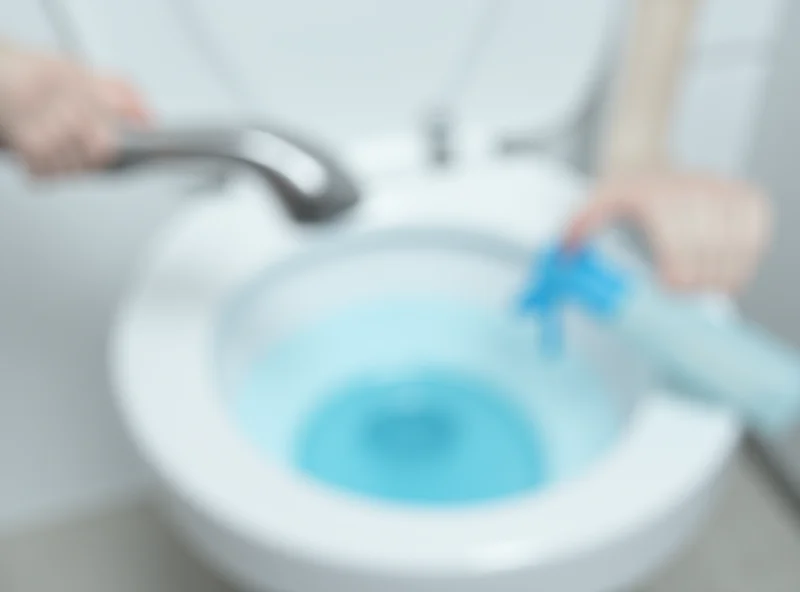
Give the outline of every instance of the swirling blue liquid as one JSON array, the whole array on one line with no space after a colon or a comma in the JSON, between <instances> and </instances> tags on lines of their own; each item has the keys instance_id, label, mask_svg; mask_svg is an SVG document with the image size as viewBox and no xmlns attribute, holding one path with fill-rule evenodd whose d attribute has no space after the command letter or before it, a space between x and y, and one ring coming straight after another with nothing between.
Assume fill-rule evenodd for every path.
<instances>
[{"instance_id":1,"label":"swirling blue liquid","mask_svg":"<svg viewBox=\"0 0 800 592\"><path fill-rule=\"evenodd\" d=\"M263 451L285 461L322 484L364 496L414 504L450 504L480 502L530 491L582 469L613 442L619 427L619 413L588 367L566 353L556 358L542 352L535 332L514 316L465 303L408 298L359 306L307 326L283 341L271 344L256 358L238 385L232 403L235 419L248 438Z\"/></svg>"}]
</instances>

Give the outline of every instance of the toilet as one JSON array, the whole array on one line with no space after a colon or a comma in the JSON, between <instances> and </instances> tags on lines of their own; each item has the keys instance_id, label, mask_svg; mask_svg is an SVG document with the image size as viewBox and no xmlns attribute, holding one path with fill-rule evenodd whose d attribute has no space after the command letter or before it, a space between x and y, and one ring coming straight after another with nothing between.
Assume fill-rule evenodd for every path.
<instances>
[{"instance_id":1,"label":"toilet","mask_svg":"<svg viewBox=\"0 0 800 592\"><path fill-rule=\"evenodd\" d=\"M585 195L587 180L557 157L540 152L507 153L496 149L498 138L561 128L581 109L602 67L616 12L614 1L413 1L382 6L363 0L303 0L292 3L229 1L223 14L215 14L211 0L194 5L238 75L264 96L269 115L314 132L335 148L364 192L359 208L331 225L303 226L288 219L265 184L242 171L230 177L225 186L189 203L158 232L120 309L112 331L109 361L119 411L131 438L154 475L164 513L190 547L236 586L252 592L409 592L625 591L640 585L688 542L715 500L723 473L738 444L741 430L736 418L654 387L640 390L613 442L576 470L542 488L477 504L437 506L398 504L325 486L292 466L279 453L263 454L231 418L229 384L259 340L288 335L307 319L360 297L402 289L404 276L379 265L354 276L332 274L329 259L367 252L382 240L392 240L403 257L421 245L454 237L466 244L532 254L554 238ZM418 109L429 98L431 81L442 78L471 39L484 39L455 100L456 125L447 145L454 158L444 166L432 165L429 135L414 127ZM264 283L302 266L299 280L230 331L230 320ZM444 280L412 264L407 267L435 286L466 280L477 297L495 298L500 280L475 283L466 270ZM520 56L531 56L528 78Z\"/></svg>"}]
</instances>

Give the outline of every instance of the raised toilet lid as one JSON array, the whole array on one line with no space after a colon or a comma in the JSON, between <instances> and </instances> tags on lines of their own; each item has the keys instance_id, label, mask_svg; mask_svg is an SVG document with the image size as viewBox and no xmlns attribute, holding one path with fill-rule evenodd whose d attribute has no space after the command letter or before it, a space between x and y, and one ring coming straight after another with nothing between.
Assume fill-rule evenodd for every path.
<instances>
[{"instance_id":1,"label":"raised toilet lid","mask_svg":"<svg viewBox=\"0 0 800 592\"><path fill-rule=\"evenodd\" d=\"M117 321L111 356L116 390L125 420L144 455L176 494L246 540L287 550L296 557L347 567L414 573L475 573L554 563L592 551L671 515L685 500L714 481L737 442L740 428L733 418L654 393L646 397L633 416L628 432L608 455L580 477L513 500L462 509L431 510L389 506L350 497L325 488L262 455L235 426L215 384L213 341L220 306L245 282L271 263L315 240L312 231L298 229L276 214L275 200L266 199L259 181L241 178L227 195L194 204L168 227L154 247ZM412 223L418 225L443 223L493 233L533 247L554 233L581 195L581 182L565 169L552 162L526 160L515 163L477 165L456 174L438 173L374 184L361 210L343 225L352 233ZM463 200L464 188L491 191L491 199Z\"/></svg>"}]
</instances>

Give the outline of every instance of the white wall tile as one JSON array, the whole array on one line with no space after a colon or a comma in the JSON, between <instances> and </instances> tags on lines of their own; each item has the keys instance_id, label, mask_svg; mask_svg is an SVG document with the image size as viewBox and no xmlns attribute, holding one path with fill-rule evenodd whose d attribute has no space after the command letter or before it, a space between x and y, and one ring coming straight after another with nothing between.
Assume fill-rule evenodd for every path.
<instances>
[{"instance_id":1,"label":"white wall tile","mask_svg":"<svg viewBox=\"0 0 800 592\"><path fill-rule=\"evenodd\" d=\"M123 294L144 244L175 208L177 195L175 180L147 175L124 181L79 180L31 188L10 162L0 162L0 531L100 503L129 492L146 483L146 477L122 429L113 405L107 376L106 359L107 333L118 302ZM49 49L59 46L38 0L0 0L0 34L17 41Z\"/></svg>"},{"instance_id":2,"label":"white wall tile","mask_svg":"<svg viewBox=\"0 0 800 592\"><path fill-rule=\"evenodd\" d=\"M754 127L760 112L762 92L767 68L758 58L741 60L732 64L706 64L701 61L689 64L685 73L684 85L678 99L671 143L672 153L677 162L685 166L730 174L740 173L745 167L751 144Z\"/></svg>"},{"instance_id":3,"label":"white wall tile","mask_svg":"<svg viewBox=\"0 0 800 592\"><path fill-rule=\"evenodd\" d=\"M792 0L700 0L698 27L695 33L695 46L699 49L705 49L736 44L757 45L769 42L776 33L785 3Z\"/></svg>"},{"instance_id":4,"label":"white wall tile","mask_svg":"<svg viewBox=\"0 0 800 592\"><path fill-rule=\"evenodd\" d=\"M57 38L48 22L41 3L28 0L0 0L0 37L31 45L49 48L54 48L58 46Z\"/></svg>"},{"instance_id":5,"label":"white wall tile","mask_svg":"<svg viewBox=\"0 0 800 592\"><path fill-rule=\"evenodd\" d=\"M120 73L131 79L147 97L160 120L164 121L205 120L217 118L230 119L243 113L242 105L218 77L181 22L181 14L174 9L175 3L162 0L60 0L70 14L91 63Z\"/></svg>"}]
</instances>

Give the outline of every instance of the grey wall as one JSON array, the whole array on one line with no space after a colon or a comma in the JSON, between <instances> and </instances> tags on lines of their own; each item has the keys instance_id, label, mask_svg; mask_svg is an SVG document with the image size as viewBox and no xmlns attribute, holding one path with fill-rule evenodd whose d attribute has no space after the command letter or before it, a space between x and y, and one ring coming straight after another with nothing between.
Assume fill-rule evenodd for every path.
<instances>
[{"instance_id":1,"label":"grey wall","mask_svg":"<svg viewBox=\"0 0 800 592\"><path fill-rule=\"evenodd\" d=\"M743 310L751 317L794 344L800 345L800 2L787 2L782 21L779 40L774 49L772 70L767 82L764 100L751 151L749 167L750 176L762 184L772 196L776 210L776 232L773 246L764 262L756 282L742 300ZM794 433L774 443L768 443L768 451L784 470L800 495L800 425Z\"/></svg>"},{"instance_id":2,"label":"grey wall","mask_svg":"<svg viewBox=\"0 0 800 592\"><path fill-rule=\"evenodd\" d=\"M800 221L800 102L800 2L787 2L780 35L773 54L773 67L768 78L760 115L753 141L748 169L751 177L761 183L771 193L777 213L774 245L765 260L757 281L742 302L746 312L766 324L777 333L800 344Z\"/></svg>"}]
</instances>

